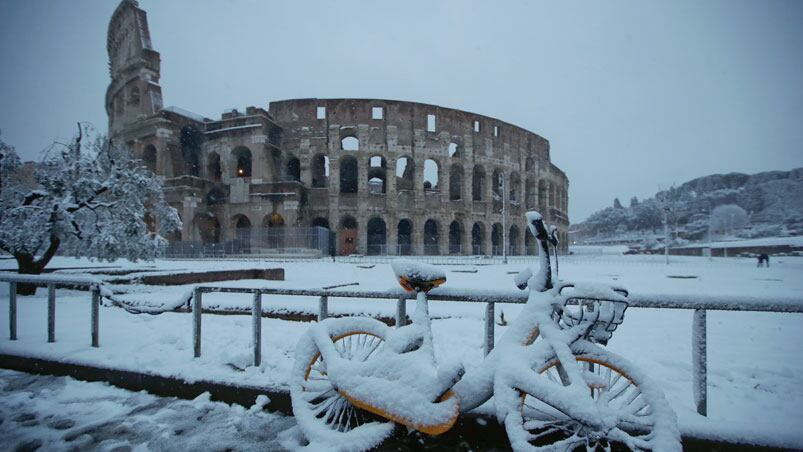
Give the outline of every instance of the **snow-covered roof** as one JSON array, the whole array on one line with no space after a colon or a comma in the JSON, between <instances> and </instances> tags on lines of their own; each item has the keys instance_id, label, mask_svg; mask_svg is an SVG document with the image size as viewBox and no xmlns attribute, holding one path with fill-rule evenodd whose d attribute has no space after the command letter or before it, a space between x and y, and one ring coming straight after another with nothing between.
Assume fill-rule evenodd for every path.
<instances>
[{"instance_id":1,"label":"snow-covered roof","mask_svg":"<svg viewBox=\"0 0 803 452\"><path fill-rule=\"evenodd\" d=\"M207 122L211 120L200 115L181 108L174 106L163 107L163 111L168 111L188 118L194 120L198 122Z\"/></svg>"}]
</instances>

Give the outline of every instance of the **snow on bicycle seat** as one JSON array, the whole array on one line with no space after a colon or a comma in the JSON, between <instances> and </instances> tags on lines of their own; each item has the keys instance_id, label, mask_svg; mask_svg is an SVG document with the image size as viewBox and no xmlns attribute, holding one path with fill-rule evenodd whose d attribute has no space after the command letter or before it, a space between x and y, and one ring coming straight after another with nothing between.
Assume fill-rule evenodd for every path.
<instances>
[{"instance_id":1,"label":"snow on bicycle seat","mask_svg":"<svg viewBox=\"0 0 803 452\"><path fill-rule=\"evenodd\" d=\"M391 264L393 270L401 286L408 291L421 291L426 292L446 282L446 276L444 272L435 266L406 260L394 260Z\"/></svg>"}]
</instances>

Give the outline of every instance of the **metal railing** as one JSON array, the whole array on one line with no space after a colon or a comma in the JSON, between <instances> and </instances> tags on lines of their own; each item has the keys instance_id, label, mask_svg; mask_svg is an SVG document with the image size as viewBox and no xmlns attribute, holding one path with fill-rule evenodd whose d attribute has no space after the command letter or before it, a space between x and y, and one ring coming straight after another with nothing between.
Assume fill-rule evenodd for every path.
<instances>
[{"instance_id":1,"label":"metal railing","mask_svg":"<svg viewBox=\"0 0 803 452\"><path fill-rule=\"evenodd\" d=\"M707 338L706 315L708 310L788 313L803 313L803 300L795 298L778 298L773 301L754 297L730 297L726 300L717 297L684 295L647 295L631 294L628 298L629 306L634 308L693 309L692 342L693 391L697 413L707 416ZM193 298L193 326L194 357L201 357L201 322L203 293L251 293L254 297L252 316L254 364L260 365L259 352L261 345L261 295L270 295L319 297L318 321L328 318L328 305L330 298L356 298L370 300L397 300L395 323L399 327L406 323L406 300L415 299L415 295L401 290L375 291L355 291L312 289L263 288L241 288L210 286L196 286ZM484 352L486 356L494 347L495 307L497 303L523 304L527 302L528 294L522 291L460 290L442 288L433 290L428 296L428 300L482 303L486 304L484 320Z\"/></svg>"},{"instance_id":2,"label":"metal railing","mask_svg":"<svg viewBox=\"0 0 803 452\"><path fill-rule=\"evenodd\" d=\"M55 342L56 288L67 288L91 291L90 318L91 316L90 327L91 343L92 347L99 347L99 309L101 297L101 282L91 278L72 278L32 275L0 274L0 282L9 282L9 340L17 340L17 284L30 284L39 287L46 287L48 292L47 311L47 334L49 343Z\"/></svg>"},{"instance_id":3,"label":"metal railing","mask_svg":"<svg viewBox=\"0 0 803 452\"><path fill-rule=\"evenodd\" d=\"M693 391L697 413L707 416L707 338L706 315L709 310L729 311L791 313L803 313L803 299L779 297L772 299L745 296L719 297L697 295L645 294L631 293L628 299L629 306L635 308L680 309L693 310L692 339ZM262 306L262 296L271 295L318 297L318 321L329 317L328 303L331 298L356 298L368 300L396 300L395 324L400 327L406 323L406 301L414 299L414 294L398 289L383 291L358 291L315 289L262 288L244 288L200 285L195 287L191 301L193 322L193 353L196 358L201 356L202 297L204 293L237 293L252 294L252 337L254 365L261 365L262 332L261 328ZM47 324L49 342L55 342L55 304L57 287L91 290L91 342L93 347L99 347L99 311L102 283L92 278L71 278L0 273L0 282L9 282L9 328L11 340L17 340L17 305L16 294L17 284L24 283L47 287L48 291ZM484 352L486 356L494 347L495 307L497 303L523 304L527 302L528 293L521 291L487 290L457 290L449 288L438 288L429 293L428 300L479 303L486 303L484 319Z\"/></svg>"}]
</instances>

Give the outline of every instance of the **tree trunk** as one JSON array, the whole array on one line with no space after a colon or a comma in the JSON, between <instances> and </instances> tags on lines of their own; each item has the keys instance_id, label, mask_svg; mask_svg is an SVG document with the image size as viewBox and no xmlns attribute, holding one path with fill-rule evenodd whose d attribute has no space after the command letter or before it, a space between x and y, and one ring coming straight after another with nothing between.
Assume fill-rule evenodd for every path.
<instances>
[{"instance_id":1,"label":"tree trunk","mask_svg":"<svg viewBox=\"0 0 803 452\"><path fill-rule=\"evenodd\" d=\"M14 255L18 265L18 274L38 275L42 273L46 265L51 260L59 246L60 242L59 238L53 238L48 248L42 257L37 261L35 256L30 254L16 253ZM23 283L17 283L17 295L35 295L37 286L33 284Z\"/></svg>"}]
</instances>

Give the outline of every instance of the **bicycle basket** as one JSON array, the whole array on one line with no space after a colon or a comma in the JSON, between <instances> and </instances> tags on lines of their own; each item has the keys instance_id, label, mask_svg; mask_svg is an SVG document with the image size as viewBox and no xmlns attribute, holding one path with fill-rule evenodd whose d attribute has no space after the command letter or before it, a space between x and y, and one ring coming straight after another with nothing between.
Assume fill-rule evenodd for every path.
<instances>
[{"instance_id":1,"label":"bicycle basket","mask_svg":"<svg viewBox=\"0 0 803 452\"><path fill-rule=\"evenodd\" d=\"M553 314L553 318L561 329L569 329L581 324L588 324L589 326L585 334L584 339L605 344L611 338L613 333L624 320L624 314L629 304L623 299L617 300L593 297L585 297L579 294L575 296L568 296L562 308L556 310Z\"/></svg>"}]
</instances>

